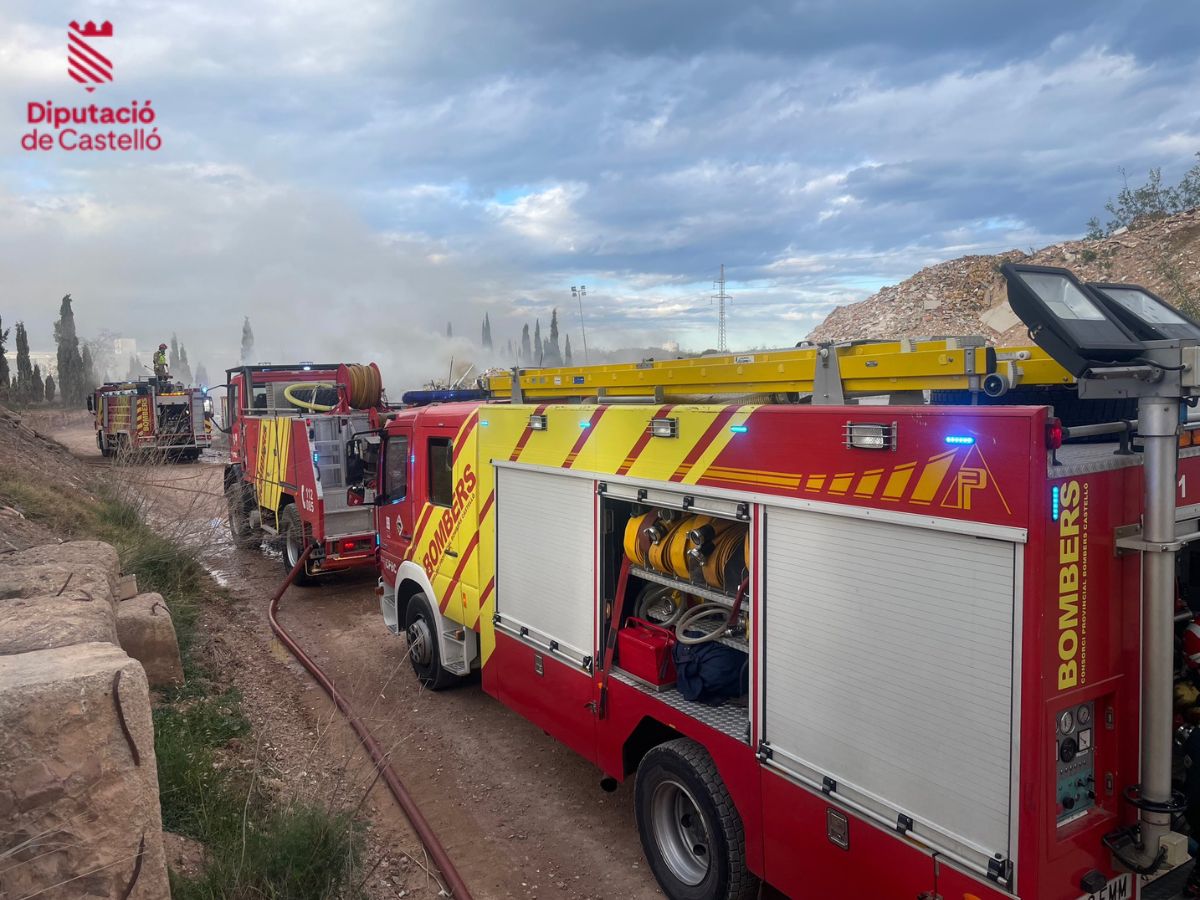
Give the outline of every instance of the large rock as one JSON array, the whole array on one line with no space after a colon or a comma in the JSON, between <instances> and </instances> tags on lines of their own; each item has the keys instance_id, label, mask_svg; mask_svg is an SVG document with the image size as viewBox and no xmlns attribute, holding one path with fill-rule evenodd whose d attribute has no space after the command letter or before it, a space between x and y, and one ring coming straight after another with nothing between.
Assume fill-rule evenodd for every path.
<instances>
[{"instance_id":1,"label":"large rock","mask_svg":"<svg viewBox=\"0 0 1200 900\"><path fill-rule=\"evenodd\" d=\"M120 561L116 550L112 545L98 541L71 541L57 544L43 544L20 551L15 557L0 557L0 585L5 582L5 568L24 567L49 563L56 564L74 564L99 567L104 570L108 578L111 590L115 593L120 573Z\"/></svg>"},{"instance_id":2,"label":"large rock","mask_svg":"<svg viewBox=\"0 0 1200 900\"><path fill-rule=\"evenodd\" d=\"M114 605L114 596L107 569L94 563L60 562L49 562L29 564L20 564L10 561L0 568L0 600L12 598L43 596L90 597L93 601Z\"/></svg>"},{"instance_id":3,"label":"large rock","mask_svg":"<svg viewBox=\"0 0 1200 900\"><path fill-rule=\"evenodd\" d=\"M142 666L112 644L93 643L0 657L0 802L0 897L38 896L39 900L66 900L70 898L132 898L158 900L169 897L162 834L148 686Z\"/></svg>"},{"instance_id":4,"label":"large rock","mask_svg":"<svg viewBox=\"0 0 1200 900\"><path fill-rule=\"evenodd\" d=\"M150 685L154 687L182 684L184 679L179 649L171 615L161 595L157 593L143 593L117 603L116 629L120 644L127 654L140 662L144 668Z\"/></svg>"},{"instance_id":5,"label":"large rock","mask_svg":"<svg viewBox=\"0 0 1200 900\"><path fill-rule=\"evenodd\" d=\"M60 596L46 595L0 599L0 656L36 650L43 650L89 642L104 642L114 644L118 642L117 616L112 604L103 599L89 600L84 596L75 596L69 591Z\"/></svg>"}]
</instances>

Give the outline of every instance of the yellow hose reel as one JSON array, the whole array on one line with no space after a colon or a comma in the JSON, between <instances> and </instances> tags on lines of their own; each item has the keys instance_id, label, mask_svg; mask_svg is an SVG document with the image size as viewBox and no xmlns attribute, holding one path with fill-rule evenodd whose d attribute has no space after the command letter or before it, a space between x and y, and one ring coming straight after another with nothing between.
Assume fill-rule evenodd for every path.
<instances>
[{"instance_id":1,"label":"yellow hose reel","mask_svg":"<svg viewBox=\"0 0 1200 900\"><path fill-rule=\"evenodd\" d=\"M344 386L346 399L352 409L368 409L379 406L382 400L382 382L378 367L372 363L368 365L354 364L343 364L338 367L336 382L320 381L293 383L284 390L284 396L287 401L298 408L314 412L329 412L337 406L315 402L316 390L330 390ZM297 396L295 392L312 392L307 400Z\"/></svg>"}]
</instances>

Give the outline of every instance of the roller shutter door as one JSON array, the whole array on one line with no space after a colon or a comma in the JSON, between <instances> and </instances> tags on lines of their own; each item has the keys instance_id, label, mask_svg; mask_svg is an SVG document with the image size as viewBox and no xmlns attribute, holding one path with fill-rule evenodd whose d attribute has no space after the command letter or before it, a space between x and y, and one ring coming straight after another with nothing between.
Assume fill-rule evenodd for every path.
<instances>
[{"instance_id":1,"label":"roller shutter door","mask_svg":"<svg viewBox=\"0 0 1200 900\"><path fill-rule=\"evenodd\" d=\"M943 836L978 863L996 852L1010 858L1011 773L1013 710L1013 631L1015 575L1022 549L1014 543L912 526L836 516L819 512L772 508L767 515L765 564L764 733L776 764L817 782L832 777L842 792L894 822L899 814L912 816L920 833Z\"/></svg>"},{"instance_id":2,"label":"roller shutter door","mask_svg":"<svg viewBox=\"0 0 1200 900\"><path fill-rule=\"evenodd\" d=\"M580 661L594 654L594 521L595 497L593 480L507 468L497 468L497 575L496 608L506 627L527 627L535 636L558 642L560 651Z\"/></svg>"}]
</instances>

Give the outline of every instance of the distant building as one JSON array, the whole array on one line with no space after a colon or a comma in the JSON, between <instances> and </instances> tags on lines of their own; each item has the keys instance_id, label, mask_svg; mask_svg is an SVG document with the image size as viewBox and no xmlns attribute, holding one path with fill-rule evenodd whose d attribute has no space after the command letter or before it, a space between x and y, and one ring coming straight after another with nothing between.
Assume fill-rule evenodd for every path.
<instances>
[{"instance_id":1,"label":"distant building","mask_svg":"<svg viewBox=\"0 0 1200 900\"><path fill-rule=\"evenodd\" d=\"M39 367L40 373L43 378L48 374L52 375L57 381L58 377L57 364L57 351L30 351L30 365ZM5 353L11 377L15 378L16 370L17 354L14 350Z\"/></svg>"}]
</instances>

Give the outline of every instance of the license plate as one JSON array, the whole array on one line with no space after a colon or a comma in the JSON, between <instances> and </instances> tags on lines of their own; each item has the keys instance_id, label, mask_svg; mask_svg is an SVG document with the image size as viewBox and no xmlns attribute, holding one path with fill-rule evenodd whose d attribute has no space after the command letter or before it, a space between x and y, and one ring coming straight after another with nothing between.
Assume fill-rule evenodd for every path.
<instances>
[{"instance_id":1,"label":"license plate","mask_svg":"<svg viewBox=\"0 0 1200 900\"><path fill-rule=\"evenodd\" d=\"M1130 873L1125 873L1109 881L1103 889L1081 896L1078 900L1133 900L1133 894L1132 879Z\"/></svg>"}]
</instances>

